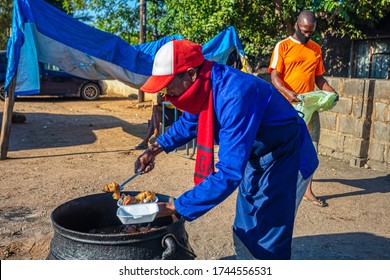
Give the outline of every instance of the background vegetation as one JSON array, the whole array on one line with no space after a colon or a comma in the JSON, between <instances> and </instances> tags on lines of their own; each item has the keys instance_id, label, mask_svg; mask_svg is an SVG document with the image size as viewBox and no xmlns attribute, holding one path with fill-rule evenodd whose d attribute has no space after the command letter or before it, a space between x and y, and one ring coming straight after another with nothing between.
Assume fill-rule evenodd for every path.
<instances>
[{"instance_id":1,"label":"background vegetation","mask_svg":"<svg viewBox=\"0 0 390 280\"><path fill-rule=\"evenodd\" d=\"M261 65L261 58L269 56L276 42L293 33L296 17L302 9L309 9L316 13L318 21L317 32L314 39L321 44L324 39L330 34L335 37L364 38L368 34L375 37L375 30L381 28L382 20L390 15L390 0L262 0L145 0L147 9L146 18L146 41L152 41L168 35L181 34L187 39L203 44L231 24L235 27L241 39L250 62L255 67ZM139 44L139 26L140 22L139 9L140 1L120 0L46 0L51 4L99 29L116 34L131 44ZM13 0L0 0L0 30L9 30L11 20ZM5 49L8 33L3 31L0 35L0 48Z\"/></svg>"}]
</instances>

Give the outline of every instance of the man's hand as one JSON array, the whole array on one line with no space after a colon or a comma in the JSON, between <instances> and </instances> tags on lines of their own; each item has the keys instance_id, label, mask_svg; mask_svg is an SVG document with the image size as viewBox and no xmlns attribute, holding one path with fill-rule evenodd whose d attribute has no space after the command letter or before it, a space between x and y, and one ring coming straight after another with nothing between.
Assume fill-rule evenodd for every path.
<instances>
[{"instance_id":1,"label":"man's hand","mask_svg":"<svg viewBox=\"0 0 390 280\"><path fill-rule=\"evenodd\" d=\"M136 173L142 171L146 173L154 169L155 163L155 157L162 151L163 151L160 145L156 142L155 143L147 148L136 160L134 164L134 172Z\"/></svg>"},{"instance_id":2,"label":"man's hand","mask_svg":"<svg viewBox=\"0 0 390 280\"><path fill-rule=\"evenodd\" d=\"M299 100L298 98L298 94L292 91L285 91L285 95L287 95L288 100L291 102L301 102L300 98Z\"/></svg>"},{"instance_id":3,"label":"man's hand","mask_svg":"<svg viewBox=\"0 0 390 280\"><path fill-rule=\"evenodd\" d=\"M139 156L136 160L134 164L134 172L136 173L142 171L145 173L149 172L150 171L154 168L154 156L150 151L146 150L145 151L145 152Z\"/></svg>"},{"instance_id":4,"label":"man's hand","mask_svg":"<svg viewBox=\"0 0 390 280\"><path fill-rule=\"evenodd\" d=\"M173 202L158 202L159 210L157 217L160 217L169 216L175 213L176 213L176 209Z\"/></svg>"}]
</instances>

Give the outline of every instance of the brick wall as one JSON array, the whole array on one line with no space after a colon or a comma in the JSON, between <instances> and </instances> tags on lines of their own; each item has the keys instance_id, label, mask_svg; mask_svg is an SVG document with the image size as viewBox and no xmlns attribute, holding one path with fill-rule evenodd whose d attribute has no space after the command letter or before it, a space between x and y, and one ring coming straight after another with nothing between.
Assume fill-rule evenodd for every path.
<instances>
[{"instance_id":1,"label":"brick wall","mask_svg":"<svg viewBox=\"0 0 390 280\"><path fill-rule=\"evenodd\" d=\"M319 145L319 153L343 160L349 161L351 166L360 167L367 166L374 169L387 171L390 170L390 81L386 80L360 79L327 77L328 82L339 92L340 99L337 105L331 111L320 112L321 122L321 137Z\"/></svg>"}]
</instances>

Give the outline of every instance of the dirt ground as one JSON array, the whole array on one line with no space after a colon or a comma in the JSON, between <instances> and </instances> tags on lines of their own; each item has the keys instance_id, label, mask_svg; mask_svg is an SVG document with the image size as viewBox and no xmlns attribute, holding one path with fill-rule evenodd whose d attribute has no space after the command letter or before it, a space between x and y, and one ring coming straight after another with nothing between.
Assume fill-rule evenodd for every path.
<instances>
[{"instance_id":1,"label":"dirt ground","mask_svg":"<svg viewBox=\"0 0 390 280\"><path fill-rule=\"evenodd\" d=\"M101 192L102 186L113 181L120 182L133 174L133 162L141 152L134 149L146 132L148 119L151 112L150 107L138 108L135 96L125 96L108 95L94 102L88 102L76 99L55 99L41 98L17 99L13 111L25 114L28 120L22 124L12 124L8 158L0 162L0 237L1 259L27 260L41 260L47 257L53 233L50 215L54 208L72 199ZM315 175L314 192L329 203L329 207L321 208L302 201L297 215L293 243L293 259L319 260L330 259L366 260L375 259L390 260L390 177L388 173L367 169L350 167L347 163L320 155L320 166ZM234 216L235 193L200 219L186 224L191 244L199 260L228 259L234 254L231 233L231 227ZM154 171L136 178L126 189L143 191L146 187L159 193L176 197L192 186L194 160L173 154L160 154ZM0 117L3 111L3 103L0 103Z\"/></svg>"}]
</instances>

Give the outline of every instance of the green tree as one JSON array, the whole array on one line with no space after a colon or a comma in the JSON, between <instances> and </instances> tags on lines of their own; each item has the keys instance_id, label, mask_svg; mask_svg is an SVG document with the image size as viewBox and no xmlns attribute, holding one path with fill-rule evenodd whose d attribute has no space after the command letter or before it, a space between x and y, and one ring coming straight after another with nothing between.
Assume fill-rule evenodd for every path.
<instances>
[{"instance_id":1,"label":"green tree","mask_svg":"<svg viewBox=\"0 0 390 280\"><path fill-rule=\"evenodd\" d=\"M296 19L300 11L308 9L316 13L318 21L317 32L314 39L319 42L330 32L334 36L347 36L351 38L363 38L365 29L376 26L383 17L390 14L390 0L200 0L196 1L188 0L147 0L147 41L155 40L167 35L180 34L190 40L200 43L206 42L225 28L231 25L235 27L243 43L246 53L255 65L261 63L262 57L266 61L277 41L293 33ZM103 0L64 0L77 8L86 7L96 13L96 19L92 24L97 27L120 36L131 44L137 44L139 40L139 1ZM129 2L133 3L133 7L130 6Z\"/></svg>"},{"instance_id":2,"label":"green tree","mask_svg":"<svg viewBox=\"0 0 390 280\"><path fill-rule=\"evenodd\" d=\"M12 24L13 2L15 1L9 0L0 0L0 30L3 30L0 34L0 49L2 50L6 49L9 36L10 36L10 29ZM69 14L73 14L74 10L75 9L66 9L63 5L64 1L62 0L45 0L45 1L59 9L65 12L67 10Z\"/></svg>"},{"instance_id":3,"label":"green tree","mask_svg":"<svg viewBox=\"0 0 390 280\"><path fill-rule=\"evenodd\" d=\"M139 41L138 28L139 22L139 18L138 11L137 7L129 1L117 0L112 0L108 1L104 0L90 0L87 8L92 9L95 14L94 20L92 24L99 29L115 34L119 36L131 44L137 44Z\"/></svg>"},{"instance_id":4,"label":"green tree","mask_svg":"<svg viewBox=\"0 0 390 280\"><path fill-rule=\"evenodd\" d=\"M364 38L364 31L369 28L373 28L386 16L390 16L390 0L317 0L305 1L289 0L285 1L279 0L273 0L277 5L277 13L282 22L282 33L291 34L293 29L296 18L301 10L308 9L316 13L317 21L317 28L322 38L325 33L330 32L337 35L350 37L351 39Z\"/></svg>"},{"instance_id":5,"label":"green tree","mask_svg":"<svg viewBox=\"0 0 390 280\"><path fill-rule=\"evenodd\" d=\"M149 0L145 3L147 3L147 11L146 15L147 27L147 31L146 38L147 36L147 41L151 41L156 40L168 35L174 35L169 32L165 26L164 22L160 20L166 16L166 7L164 2L167 2L163 0Z\"/></svg>"},{"instance_id":6,"label":"green tree","mask_svg":"<svg viewBox=\"0 0 390 280\"><path fill-rule=\"evenodd\" d=\"M294 32L294 25L299 12L307 8L316 13L318 21L318 31L314 39L320 42L329 31L335 36L347 36L351 38L361 38L365 36L363 29L376 26L383 17L390 14L390 0L271 0L240 0L236 1L230 0L201 0L197 1L185 0L166 0L167 15L164 20L166 31L182 33L186 38L202 43L206 41L229 25L234 25L244 45L246 54L250 57L250 61L257 64L263 56L270 54L276 42Z\"/></svg>"},{"instance_id":7,"label":"green tree","mask_svg":"<svg viewBox=\"0 0 390 280\"><path fill-rule=\"evenodd\" d=\"M94 14L85 20L97 28L117 35L129 43L134 45L139 43L139 36L140 12L139 1L107 0L64 0L64 6L69 10L83 10ZM165 14L164 0L147 0L147 9L146 18L147 24L146 37L147 41L151 41L156 40L166 35L166 33L161 33L162 25L160 20Z\"/></svg>"},{"instance_id":8,"label":"green tree","mask_svg":"<svg viewBox=\"0 0 390 280\"><path fill-rule=\"evenodd\" d=\"M201 0L197 1L183 0L178 1L174 0L165 0L167 15L162 20L165 24L166 30L182 34L188 39L201 43L206 42L225 28L232 25L237 31L243 43L246 53L253 61L259 54L268 53L272 50L272 46L276 41L275 36L280 28L281 23L281 19L275 16L275 3L267 0L238 1L232 0Z\"/></svg>"},{"instance_id":9,"label":"green tree","mask_svg":"<svg viewBox=\"0 0 390 280\"><path fill-rule=\"evenodd\" d=\"M12 17L12 13L13 1L11 0L0 0L0 30L3 30L0 34L0 49L2 50L6 49L11 25Z\"/></svg>"},{"instance_id":10,"label":"green tree","mask_svg":"<svg viewBox=\"0 0 390 280\"><path fill-rule=\"evenodd\" d=\"M177 1L171 0L166 0L165 2L167 13L166 11L166 16L161 19L165 32L178 33L190 40L200 43L204 43L214 36L225 27L234 23L230 20L236 18L235 1L198 0L200 1L182 0Z\"/></svg>"},{"instance_id":11,"label":"green tree","mask_svg":"<svg viewBox=\"0 0 390 280\"><path fill-rule=\"evenodd\" d=\"M375 28L385 16L390 16L390 0L200 0L196 1L188 0L147 0L147 11L146 16L147 28L146 35L147 41L152 41L168 35L181 34L186 38L202 44L210 39L226 27L233 25L236 29L243 43L245 51L254 66L261 64L262 57L265 63L276 42L294 32L294 25L299 12L305 9L313 10L318 18L317 32L314 39L320 43L328 35L353 38L365 38L368 28ZM131 44L139 44L139 0L52 0L48 2L102 30L118 35ZM2 16L0 20L0 28L7 31L11 23L12 0L0 0L0 9ZM5 47L7 34L0 34L0 43L3 49Z\"/></svg>"}]
</instances>

